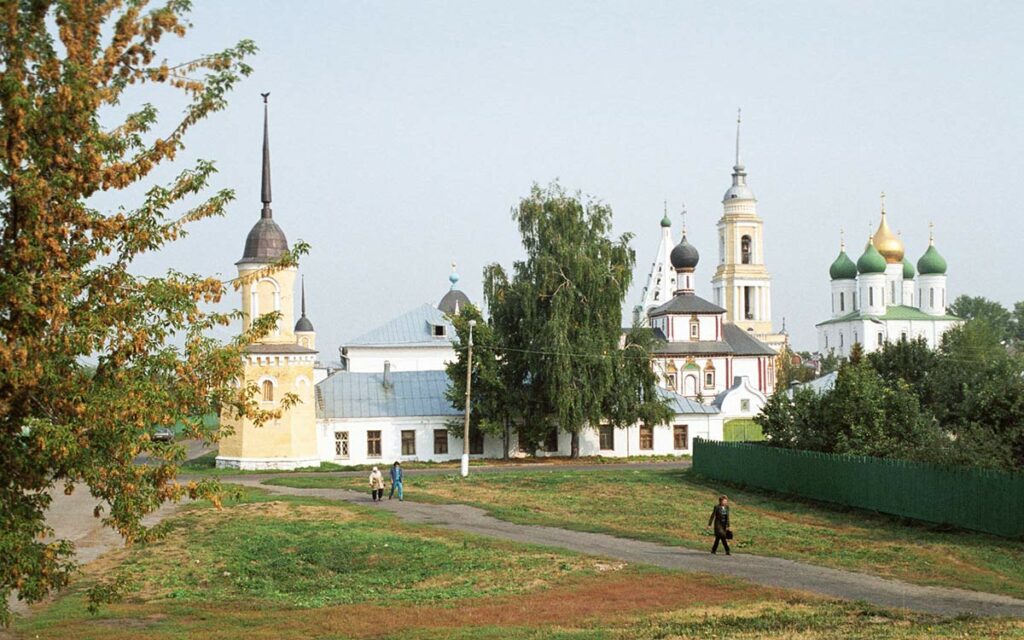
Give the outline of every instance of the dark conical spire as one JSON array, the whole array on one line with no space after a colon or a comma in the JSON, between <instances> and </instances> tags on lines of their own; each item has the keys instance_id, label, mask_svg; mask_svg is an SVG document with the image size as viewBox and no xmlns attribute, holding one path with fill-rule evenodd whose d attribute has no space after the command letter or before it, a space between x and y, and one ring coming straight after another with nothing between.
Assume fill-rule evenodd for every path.
<instances>
[{"instance_id":1,"label":"dark conical spire","mask_svg":"<svg viewBox=\"0 0 1024 640\"><path fill-rule=\"evenodd\" d=\"M306 312L305 292L304 283L304 276L302 276L301 283L301 317L296 323L294 331L297 332L313 332L314 330L312 323L307 317Z\"/></svg>"},{"instance_id":2,"label":"dark conical spire","mask_svg":"<svg viewBox=\"0 0 1024 640\"><path fill-rule=\"evenodd\" d=\"M262 217L272 217L270 205L272 200L271 193L270 157L269 146L268 115L268 102L269 92L261 94L264 101L264 124L263 141L262 164L261 199L263 205Z\"/></svg>"},{"instance_id":3,"label":"dark conical spire","mask_svg":"<svg viewBox=\"0 0 1024 640\"><path fill-rule=\"evenodd\" d=\"M272 218L271 205L270 167L268 113L267 100L269 93L262 93L264 104L264 124L263 141L261 199L263 204L260 218L247 235L243 258L236 264L264 264L273 262L281 257L288 249L288 242L283 231Z\"/></svg>"}]
</instances>

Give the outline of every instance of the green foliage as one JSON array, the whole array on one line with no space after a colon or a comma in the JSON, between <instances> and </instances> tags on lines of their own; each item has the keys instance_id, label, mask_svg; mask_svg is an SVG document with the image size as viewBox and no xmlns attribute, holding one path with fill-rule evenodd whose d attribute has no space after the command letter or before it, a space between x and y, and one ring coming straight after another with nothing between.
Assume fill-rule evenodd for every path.
<instances>
[{"instance_id":1,"label":"green foliage","mask_svg":"<svg viewBox=\"0 0 1024 640\"><path fill-rule=\"evenodd\" d=\"M578 456L580 430L609 418L621 424L634 422L644 415L664 415L653 403L658 403L653 376L635 364L641 359L649 371L649 359L640 336L632 336L626 349L620 350L622 304L631 281L636 256L629 246L630 234L611 239L612 212L609 206L591 199L584 202L579 194L569 195L557 182L545 188L536 185L513 211L527 257L514 263L511 278L500 265L489 265L485 271L485 294L504 365L501 377L508 392L508 404L522 439L535 449L555 427L572 433L572 456Z\"/></svg>"},{"instance_id":2,"label":"green foliage","mask_svg":"<svg viewBox=\"0 0 1024 640\"><path fill-rule=\"evenodd\" d=\"M975 309L976 317L945 333L938 350L931 350L923 339L886 343L880 350L865 356L856 344L849 361L840 368L835 388L819 396L807 390L797 390L791 399L781 392L770 399L758 420L773 445L817 451L896 457L949 464L1015 470L1024 469L1024 361L1005 345L1006 328L993 325L993 304L983 299L959 298L961 310Z\"/></svg>"},{"instance_id":3,"label":"green foliage","mask_svg":"<svg viewBox=\"0 0 1024 640\"><path fill-rule=\"evenodd\" d=\"M982 320L988 323L995 335L998 341L1006 341L1016 337L1021 330L1021 326L1018 322L1019 314L1024 313L1024 308L1018 309L1016 306L1013 314L999 303L980 296L975 297L962 295L957 297L949 307L949 312L956 317L966 320Z\"/></svg>"},{"instance_id":4,"label":"green foliage","mask_svg":"<svg viewBox=\"0 0 1024 640\"><path fill-rule=\"evenodd\" d=\"M445 366L450 382L445 396L454 408L464 410L466 398L466 380L470 323L475 322L473 329L473 362L470 425L471 433L481 433L506 437L506 444L513 414L505 383L504 365L495 331L474 305L468 304L461 308L459 314L450 318L456 330L456 359ZM461 438L464 434L464 422L460 420L449 423L449 429L453 435Z\"/></svg>"},{"instance_id":5,"label":"green foliage","mask_svg":"<svg viewBox=\"0 0 1024 640\"><path fill-rule=\"evenodd\" d=\"M775 393L769 400L762 413L755 419L772 445L814 451L934 461L942 458L945 450L944 439L933 418L921 410L918 399L904 380L887 381L871 365L867 359L859 356L841 367L834 388L821 395L807 388L796 389L791 400L784 392Z\"/></svg>"},{"instance_id":6,"label":"green foliage","mask_svg":"<svg viewBox=\"0 0 1024 640\"><path fill-rule=\"evenodd\" d=\"M252 70L245 61L256 52L251 41L174 66L160 59L158 47L165 36L185 36L189 3L176 0L147 10L145 2L42 2L5 2L0 43L0 461L0 623L8 622L7 595L16 589L20 598L35 602L65 583L74 566L72 545L51 538L44 517L52 490L88 490L102 506L96 514L130 541L142 541L149 535L140 518L167 500L214 491L212 483L181 486L174 477L185 450L179 445L151 442L155 426L181 423L189 437L216 438L215 427L203 423L201 416L231 406L257 420L269 419L252 400L253 388L236 389L243 343L269 330L277 318L268 315L255 323L252 332L227 345L209 337L211 330L229 325L238 314L206 311L227 292L220 279L171 271L155 278L132 274L134 261L187 235L190 223L222 214L235 195L228 188L207 194L217 169L204 159L171 175L168 184L153 184L156 167L174 162L191 127L226 106L226 94ZM184 113L159 128L157 109L144 102L153 91L177 93ZM135 203L122 196L116 209L101 211L94 207L100 192L114 193L133 186L140 195ZM293 264L306 245L300 243L281 263ZM141 453L152 461L147 465L132 464Z\"/></svg>"}]
</instances>

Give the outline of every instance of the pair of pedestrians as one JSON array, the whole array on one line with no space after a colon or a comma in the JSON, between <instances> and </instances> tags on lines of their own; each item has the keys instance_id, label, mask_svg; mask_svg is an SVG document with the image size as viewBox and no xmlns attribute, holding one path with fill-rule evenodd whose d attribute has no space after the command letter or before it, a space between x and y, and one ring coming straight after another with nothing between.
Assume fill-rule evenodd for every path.
<instances>
[{"instance_id":1,"label":"pair of pedestrians","mask_svg":"<svg viewBox=\"0 0 1024 640\"><path fill-rule=\"evenodd\" d=\"M393 498L396 492L400 501L404 501L403 486L403 474L400 462L396 461L390 469L391 489L389 496L389 500ZM369 479L373 502L380 502L383 498L385 485L383 476L378 467L374 466L371 472Z\"/></svg>"}]
</instances>

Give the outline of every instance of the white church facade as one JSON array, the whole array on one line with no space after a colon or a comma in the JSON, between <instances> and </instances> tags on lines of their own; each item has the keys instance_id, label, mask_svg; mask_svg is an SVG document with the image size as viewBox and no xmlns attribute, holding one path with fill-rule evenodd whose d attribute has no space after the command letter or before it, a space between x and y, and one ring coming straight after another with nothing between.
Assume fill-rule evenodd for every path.
<instances>
[{"instance_id":1,"label":"white church facade","mask_svg":"<svg viewBox=\"0 0 1024 640\"><path fill-rule=\"evenodd\" d=\"M938 346L944 333L962 321L947 313L947 263L935 247L934 234L930 233L928 247L917 263L917 268L906 258L903 242L889 227L883 198L881 219L876 233L870 237L863 253L855 264L845 252L845 243L841 243L840 253L830 267L832 317L818 324L818 346L821 353L848 357L854 344L860 344L865 352L877 351L887 342L924 339L932 349Z\"/></svg>"}]
</instances>

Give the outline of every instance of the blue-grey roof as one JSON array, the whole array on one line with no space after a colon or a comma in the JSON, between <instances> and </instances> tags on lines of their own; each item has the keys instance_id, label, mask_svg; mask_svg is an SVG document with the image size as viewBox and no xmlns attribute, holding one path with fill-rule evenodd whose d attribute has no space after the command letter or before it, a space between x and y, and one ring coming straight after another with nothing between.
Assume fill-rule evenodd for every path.
<instances>
[{"instance_id":1,"label":"blue-grey roof","mask_svg":"<svg viewBox=\"0 0 1024 640\"><path fill-rule=\"evenodd\" d=\"M839 373L834 371L807 382L795 385L786 391L788 397L792 398L795 389L809 389L820 395L832 390Z\"/></svg>"},{"instance_id":2,"label":"blue-grey roof","mask_svg":"<svg viewBox=\"0 0 1024 640\"><path fill-rule=\"evenodd\" d=\"M462 412L453 408L445 397L450 382L445 371L428 371L389 372L388 377L390 384L385 388L383 373L360 373L344 371L336 372L316 385L316 412L318 418L366 418L420 416L461 416Z\"/></svg>"},{"instance_id":3,"label":"blue-grey roof","mask_svg":"<svg viewBox=\"0 0 1024 640\"><path fill-rule=\"evenodd\" d=\"M667 401L671 409L677 414L719 414L719 408L701 403L664 388L658 387L657 392L662 399Z\"/></svg>"},{"instance_id":4,"label":"blue-grey roof","mask_svg":"<svg viewBox=\"0 0 1024 640\"><path fill-rule=\"evenodd\" d=\"M453 326L444 313L431 305L426 303L346 343L345 346L376 346L393 345L416 346L443 346L451 344L455 333ZM432 328L436 325L446 326L446 335L442 337L434 337Z\"/></svg>"}]
</instances>

